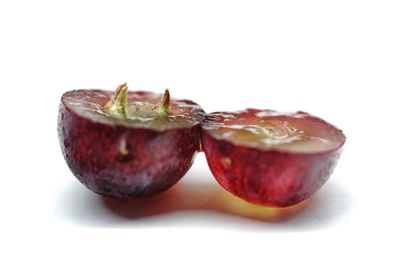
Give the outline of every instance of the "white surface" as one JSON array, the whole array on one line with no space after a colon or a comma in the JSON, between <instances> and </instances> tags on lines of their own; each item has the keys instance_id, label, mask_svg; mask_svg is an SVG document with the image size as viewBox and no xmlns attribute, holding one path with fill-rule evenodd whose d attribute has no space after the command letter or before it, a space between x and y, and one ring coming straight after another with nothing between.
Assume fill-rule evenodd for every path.
<instances>
[{"instance_id":1,"label":"white surface","mask_svg":"<svg viewBox=\"0 0 400 267\"><path fill-rule=\"evenodd\" d=\"M0 8L1 172L0 215L0 266L76 266L83 263L92 266L144 266L148 265L217 266L282 266L337 266L350 265L399 266L398 247L399 237L399 119L397 91L400 87L400 9L397 1L213 1L108 1L0 1ZM57 138L56 123L59 98L64 91L79 88L105 88L111 90L126 80L131 90L143 89L161 92L167 86L174 97L196 100L206 111L235 110L247 107L270 108L285 111L303 110L322 117L344 130L348 139L341 159L331 179L303 210L276 222L266 217L265 213L246 208L238 209L216 184L208 169L203 155L199 155L193 167L177 187L165 195L144 203L130 203L125 207L106 202L80 185L70 172L62 157Z\"/></svg>"}]
</instances>

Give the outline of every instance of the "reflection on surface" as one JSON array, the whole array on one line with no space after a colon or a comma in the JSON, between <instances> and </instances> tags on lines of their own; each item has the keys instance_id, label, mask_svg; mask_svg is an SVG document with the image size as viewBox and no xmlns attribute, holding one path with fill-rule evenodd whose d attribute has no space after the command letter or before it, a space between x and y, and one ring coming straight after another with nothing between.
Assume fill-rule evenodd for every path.
<instances>
[{"instance_id":1,"label":"reflection on surface","mask_svg":"<svg viewBox=\"0 0 400 267\"><path fill-rule=\"evenodd\" d=\"M64 219L82 226L97 227L176 227L187 226L227 228L238 230L272 230L276 229L297 230L311 230L323 227L334 222L351 207L351 199L342 188L335 181L335 176L316 194L311 198L296 205L286 208L271 208L254 205L246 202L228 193L218 185L209 172L200 173L195 171L190 171L180 182L162 194L150 198L132 199L116 199L100 196L89 191L76 181L70 183L62 193L55 207L56 213Z\"/></svg>"},{"instance_id":2,"label":"reflection on surface","mask_svg":"<svg viewBox=\"0 0 400 267\"><path fill-rule=\"evenodd\" d=\"M284 221L304 210L312 201L312 199L306 200L299 204L285 208L274 208L255 205L242 200L234 196L221 188L217 184L209 183L192 183L182 181L169 190L159 195L150 198L128 199L117 199L106 197L101 198L107 208L119 215L128 218L136 218L152 216L172 212L184 210L190 210L199 211L206 210L258 220L272 222L279 222Z\"/></svg>"}]
</instances>

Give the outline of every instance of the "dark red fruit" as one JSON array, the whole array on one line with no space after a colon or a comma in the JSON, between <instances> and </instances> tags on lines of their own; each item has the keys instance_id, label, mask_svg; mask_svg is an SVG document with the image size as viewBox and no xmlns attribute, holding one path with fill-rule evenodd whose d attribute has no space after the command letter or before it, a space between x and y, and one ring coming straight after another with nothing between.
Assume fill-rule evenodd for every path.
<instances>
[{"instance_id":1,"label":"dark red fruit","mask_svg":"<svg viewBox=\"0 0 400 267\"><path fill-rule=\"evenodd\" d=\"M199 148L200 124L205 115L202 109L194 102L187 100L170 100L168 89L163 96L149 92L127 92L126 83L117 88L114 97L112 92L100 90L76 90L67 92L62 96L59 110L58 131L61 148L67 163L74 175L91 190L100 194L117 197L133 197L154 195L167 189L176 183L189 169Z\"/></svg>"},{"instance_id":2,"label":"dark red fruit","mask_svg":"<svg viewBox=\"0 0 400 267\"><path fill-rule=\"evenodd\" d=\"M303 112L286 114L268 110L247 109L241 112L216 112L209 115L202 126L202 147L205 153L210 169L221 186L238 197L253 203L269 206L283 207L295 204L313 195L327 180L331 174L338 160L345 142L345 137L342 132L326 121Z\"/></svg>"}]
</instances>

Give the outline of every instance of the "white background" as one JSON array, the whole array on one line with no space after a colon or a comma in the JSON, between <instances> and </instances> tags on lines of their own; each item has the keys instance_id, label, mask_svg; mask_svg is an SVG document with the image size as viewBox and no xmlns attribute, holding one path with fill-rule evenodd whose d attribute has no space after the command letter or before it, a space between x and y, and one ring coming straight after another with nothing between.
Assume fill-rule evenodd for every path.
<instances>
[{"instance_id":1,"label":"white background","mask_svg":"<svg viewBox=\"0 0 400 267\"><path fill-rule=\"evenodd\" d=\"M400 179L398 91L400 87L400 1L298 1L71 1L39 1L0 1L0 57L1 123L0 262L1 266L141 266L236 266L339 266L348 265L399 266L399 195ZM126 80L131 90L150 90L161 92L168 86L174 97L193 99L207 111L235 110L251 107L277 109L283 111L304 110L321 117L343 129L348 139L341 159L329 182L299 211L290 211L278 220L271 210L254 208L240 202L219 188L209 170L203 155L199 155L190 172L171 191L153 199L123 204L105 200L84 188L73 176L62 158L56 131L59 99L64 91L80 88L102 88L112 90Z\"/></svg>"}]
</instances>

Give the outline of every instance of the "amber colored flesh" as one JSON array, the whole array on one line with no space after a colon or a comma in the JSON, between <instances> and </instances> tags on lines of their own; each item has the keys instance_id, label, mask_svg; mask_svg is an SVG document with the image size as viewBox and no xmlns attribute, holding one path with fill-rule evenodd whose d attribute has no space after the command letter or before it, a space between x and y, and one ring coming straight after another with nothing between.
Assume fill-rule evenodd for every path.
<instances>
[{"instance_id":1,"label":"amber colored flesh","mask_svg":"<svg viewBox=\"0 0 400 267\"><path fill-rule=\"evenodd\" d=\"M166 115L161 115L155 111L162 95L149 92L128 92L128 107L127 115L107 114L105 107L107 103L113 95L113 92L98 90L74 90L66 93L63 97L63 101L65 105L79 115L90 119L93 121L113 125L122 125L127 127L146 128L151 128L157 130L161 130L175 128L181 128L190 127L201 122L204 117L204 113L198 105L191 101L187 100L176 100L172 99L170 105L170 114Z\"/></svg>"},{"instance_id":2,"label":"amber colored flesh","mask_svg":"<svg viewBox=\"0 0 400 267\"><path fill-rule=\"evenodd\" d=\"M335 167L339 158L346 139L342 131L325 121L304 112L288 113L280 113L268 110L248 109L240 112L218 112L209 114L202 126L201 144L206 156L211 171L220 185L233 194L249 202L266 206L281 207L291 206L308 198L318 191L329 178Z\"/></svg>"},{"instance_id":3,"label":"amber colored flesh","mask_svg":"<svg viewBox=\"0 0 400 267\"><path fill-rule=\"evenodd\" d=\"M231 142L235 144L269 150L275 150L306 153L309 152L320 152L335 149L341 144L342 140L341 132L325 122L308 114L302 113L282 114L270 111L263 111L247 110L247 112L239 113L214 113L205 123L204 128L217 139L223 139Z\"/></svg>"}]
</instances>

